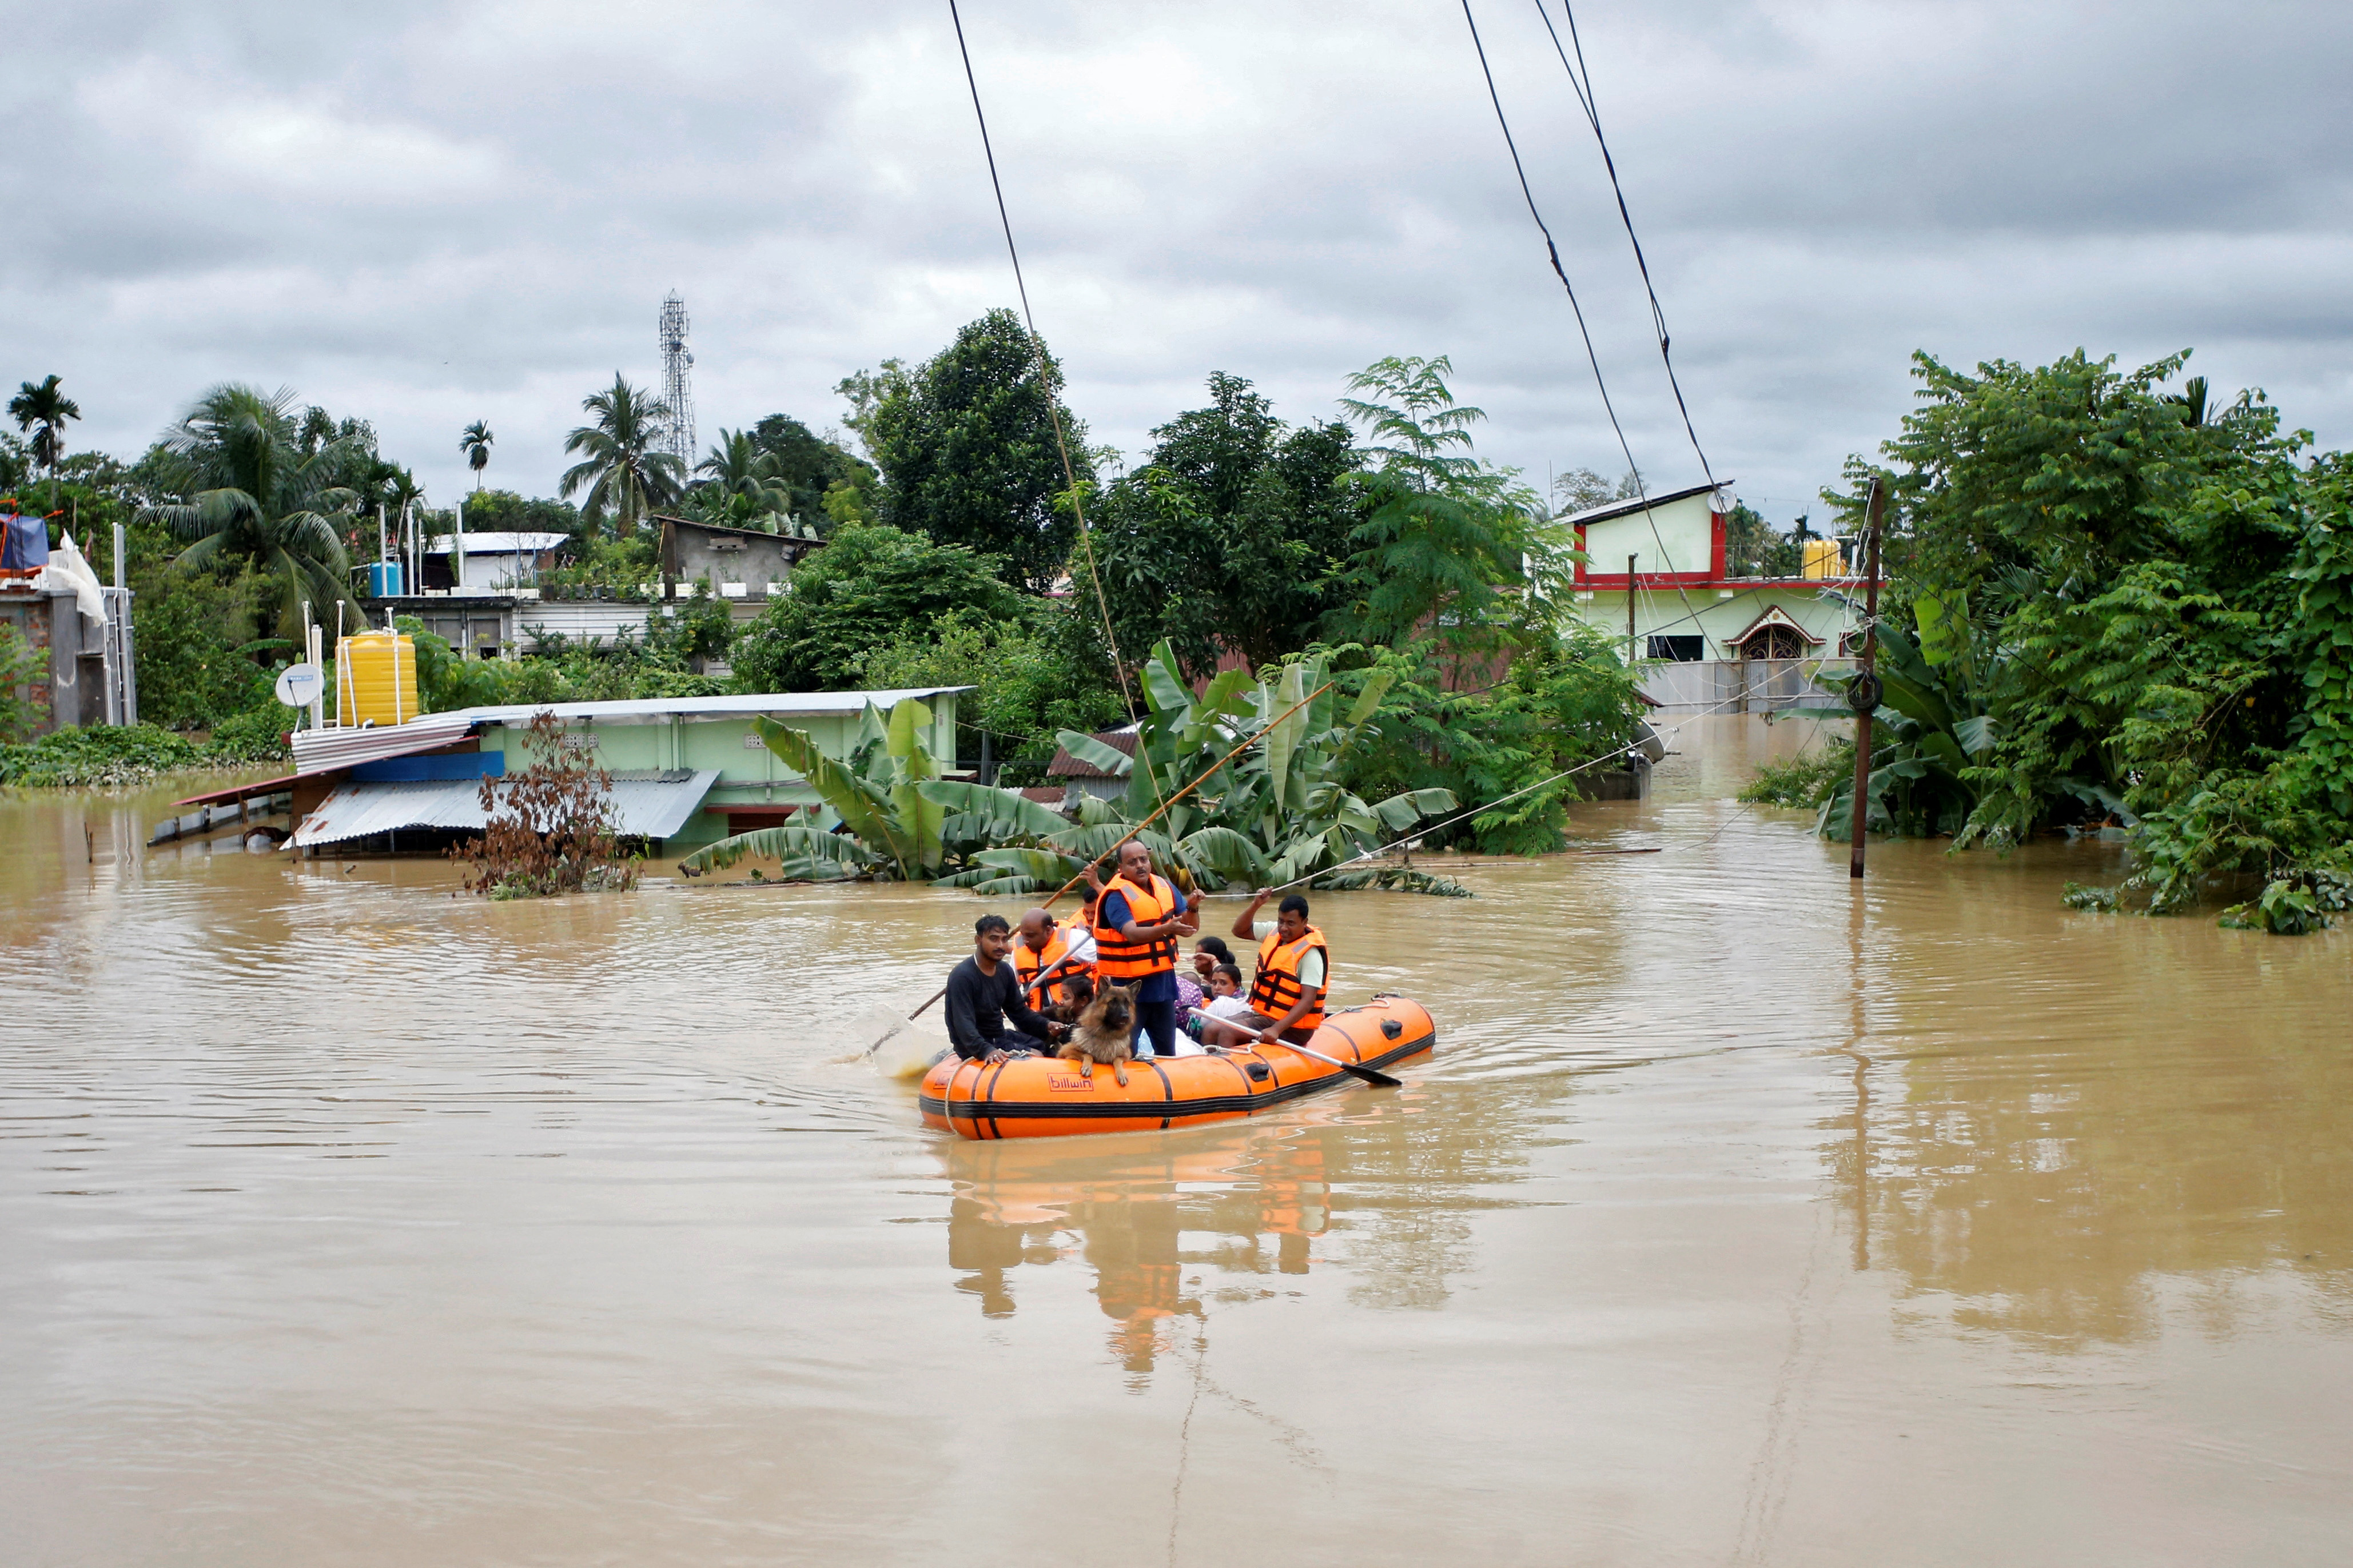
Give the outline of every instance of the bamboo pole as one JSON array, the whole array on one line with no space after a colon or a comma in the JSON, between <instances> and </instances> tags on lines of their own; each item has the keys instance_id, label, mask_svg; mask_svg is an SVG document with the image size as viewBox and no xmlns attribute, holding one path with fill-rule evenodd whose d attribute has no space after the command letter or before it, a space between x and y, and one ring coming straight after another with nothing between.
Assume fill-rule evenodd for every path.
<instances>
[{"instance_id":1,"label":"bamboo pole","mask_svg":"<svg viewBox=\"0 0 2353 1568\"><path fill-rule=\"evenodd\" d=\"M1327 680L1229 752L1208 770L1171 797L1167 797L1157 811L1126 835L1131 839L1150 827L1179 802L1218 773L1231 759L1271 732L1272 729L1332 688L1334 682ZM1085 878L1086 872L1101 863L1102 856L1087 862L1079 874L1069 880L1039 907L1050 908ZM1138 763L1148 767L1148 760L1139 755ZM1143 738L1139 730L1138 751L1143 752Z\"/></svg>"}]
</instances>

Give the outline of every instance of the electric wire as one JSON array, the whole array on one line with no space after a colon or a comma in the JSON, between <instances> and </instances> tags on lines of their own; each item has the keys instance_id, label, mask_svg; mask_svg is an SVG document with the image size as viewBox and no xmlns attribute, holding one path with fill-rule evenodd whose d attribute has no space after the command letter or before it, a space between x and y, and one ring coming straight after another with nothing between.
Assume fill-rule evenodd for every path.
<instances>
[{"instance_id":1,"label":"electric wire","mask_svg":"<svg viewBox=\"0 0 2353 1568\"><path fill-rule=\"evenodd\" d=\"M1468 0L1461 0L1461 6L1497 119L1527 207L1545 241L1550 265L1567 296L1604 408L1635 483L1638 500L1669 576L1677 575L1649 505L1646 485L1614 407L1581 305L1567 277L1554 237L1535 200ZM1698 615L1679 581L1672 584L1690 616ZM1630 574L1627 589L1630 597L1640 590L1637 577Z\"/></svg>"},{"instance_id":2,"label":"electric wire","mask_svg":"<svg viewBox=\"0 0 2353 1568\"><path fill-rule=\"evenodd\" d=\"M947 0L984 150L984 153L1015 278L1024 320L1036 357L1037 365L1092 584L1125 706L1132 722L1140 721L1125 664L1117 642L1092 545L1091 532L1060 416L1054 379L1034 319L1014 237L956 0ZM1149 758L1141 758L1146 775L1166 806L1165 791Z\"/></svg>"},{"instance_id":3,"label":"electric wire","mask_svg":"<svg viewBox=\"0 0 2353 1568\"><path fill-rule=\"evenodd\" d=\"M1570 1L1561 1L1577 59L1573 67L1542 1L1533 0L1596 139L1648 298L1659 351L1691 444L1712 487L1715 482L1712 468L1697 437L1671 356L1670 334L1600 121Z\"/></svg>"}]
</instances>

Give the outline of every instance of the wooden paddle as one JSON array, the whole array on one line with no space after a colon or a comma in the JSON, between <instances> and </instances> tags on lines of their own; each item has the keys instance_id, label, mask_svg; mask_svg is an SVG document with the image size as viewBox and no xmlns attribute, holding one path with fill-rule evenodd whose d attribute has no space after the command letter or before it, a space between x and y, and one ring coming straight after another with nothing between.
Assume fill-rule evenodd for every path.
<instances>
[{"instance_id":1,"label":"wooden paddle","mask_svg":"<svg viewBox=\"0 0 2353 1568\"><path fill-rule=\"evenodd\" d=\"M1054 974L1071 961L1075 954L1067 953L1022 989L1025 997L1038 987L1050 982ZM944 995L946 987L944 985L907 1016L906 1022L913 1023ZM894 1021L866 1048L865 1055L871 1058L899 1030L899 1025Z\"/></svg>"},{"instance_id":2,"label":"wooden paddle","mask_svg":"<svg viewBox=\"0 0 2353 1568\"><path fill-rule=\"evenodd\" d=\"M1402 1080L1369 1068L1349 1063L1298 1045L1278 1041L1280 1047L1312 1059L1337 1068L1368 1083L1378 1087L1403 1088Z\"/></svg>"},{"instance_id":3,"label":"wooden paddle","mask_svg":"<svg viewBox=\"0 0 2353 1568\"><path fill-rule=\"evenodd\" d=\"M1402 1080L1369 1068L1349 1063L1298 1045L1278 1040L1275 1044L1281 1047L1339 1069L1375 1086L1395 1088L1403 1088ZM1193 1016L1204 1018L1212 1017L1204 1009L1189 1009ZM1227 1023L1232 1020L1216 1020Z\"/></svg>"}]
</instances>

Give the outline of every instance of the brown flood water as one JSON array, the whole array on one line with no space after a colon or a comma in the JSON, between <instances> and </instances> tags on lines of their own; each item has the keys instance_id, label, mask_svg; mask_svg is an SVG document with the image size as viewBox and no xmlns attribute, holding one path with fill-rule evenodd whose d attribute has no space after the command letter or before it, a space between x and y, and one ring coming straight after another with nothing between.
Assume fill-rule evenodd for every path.
<instances>
[{"instance_id":1,"label":"brown flood water","mask_svg":"<svg viewBox=\"0 0 2353 1568\"><path fill-rule=\"evenodd\" d=\"M1879 845L1862 893L1799 818L1728 801L1755 759L1799 744L1803 725L1711 718L1683 730L1656 801L1582 809L1588 844L1667 852L1472 866L1477 901L1319 897L1343 1002L1395 988L1429 1004L1441 1043L1399 1092L1344 1089L1258 1122L1154 1136L974 1146L922 1131L908 1088L828 1060L859 1012L930 991L985 905L944 890L651 886L634 896L496 907L450 896L443 867L135 847L168 796L0 800L7 994L0 1031L0 1560L12 1564L895 1563L2326 1563L2353 1548L2353 932L2295 940L2065 910L2060 884L2108 872L2115 847L2039 844L2005 860Z\"/></svg>"}]
</instances>

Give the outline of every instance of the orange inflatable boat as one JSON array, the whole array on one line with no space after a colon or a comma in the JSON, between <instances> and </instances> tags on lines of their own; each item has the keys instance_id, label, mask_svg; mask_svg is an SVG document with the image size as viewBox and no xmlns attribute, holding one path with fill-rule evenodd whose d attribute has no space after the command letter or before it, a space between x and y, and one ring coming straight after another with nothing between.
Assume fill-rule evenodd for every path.
<instances>
[{"instance_id":1,"label":"orange inflatable boat","mask_svg":"<svg viewBox=\"0 0 2353 1568\"><path fill-rule=\"evenodd\" d=\"M1105 1065L1082 1077L1079 1062L1031 1056L995 1065L950 1057L934 1065L922 1082L919 1102L924 1123L979 1141L1157 1130L1245 1118L1310 1093L1356 1080L1341 1070L1279 1044L1215 1054L1128 1063L1126 1088ZM1332 1012L1306 1047L1343 1061L1382 1070L1434 1048L1435 1023L1419 1003L1386 995L1360 1007Z\"/></svg>"}]
</instances>

